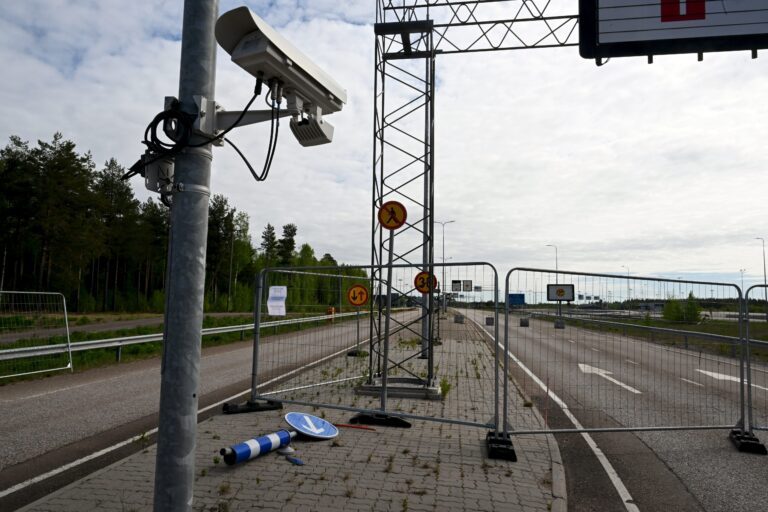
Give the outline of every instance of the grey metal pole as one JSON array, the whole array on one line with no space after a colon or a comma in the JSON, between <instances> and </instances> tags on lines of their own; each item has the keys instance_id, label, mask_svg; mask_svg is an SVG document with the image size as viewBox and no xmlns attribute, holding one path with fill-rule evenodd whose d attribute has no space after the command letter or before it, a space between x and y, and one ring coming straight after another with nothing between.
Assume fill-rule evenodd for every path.
<instances>
[{"instance_id":1,"label":"grey metal pole","mask_svg":"<svg viewBox=\"0 0 768 512\"><path fill-rule=\"evenodd\" d=\"M258 366L259 354L260 334L261 312L263 290L265 274L263 270L258 276L256 282L255 296L254 329L254 337L252 357L252 369L250 402L256 402L258 380Z\"/></svg>"},{"instance_id":2,"label":"grey metal pole","mask_svg":"<svg viewBox=\"0 0 768 512\"><path fill-rule=\"evenodd\" d=\"M176 156L170 242L169 246L171 277L167 291L168 300L164 319L166 330L163 348L154 495L154 510L158 512L187 511L192 509L194 479L199 375L205 272L210 175L212 156L211 145L196 148L187 148ZM216 51L214 29L218 13L218 0L186 0L184 8L179 89L179 98L182 110L190 114L197 111L192 95L201 95L212 101L214 96ZM205 140L193 135L191 144L199 144Z\"/></svg>"},{"instance_id":3,"label":"grey metal pole","mask_svg":"<svg viewBox=\"0 0 768 512\"><path fill-rule=\"evenodd\" d=\"M386 412L387 401L388 379L389 349L390 322L391 312L391 297L393 265L394 231L390 231L387 272L386 289L387 294L386 299L386 306L385 319L383 356L384 362L382 370L381 383L381 400L380 404L382 413Z\"/></svg>"},{"instance_id":4,"label":"grey metal pole","mask_svg":"<svg viewBox=\"0 0 768 512\"><path fill-rule=\"evenodd\" d=\"M762 251L764 271L764 289L766 305L766 322L768 322L768 277L766 273L766 263L765 246L765 242L764 238L760 237L755 238L761 240L762 244Z\"/></svg>"},{"instance_id":5,"label":"grey metal pole","mask_svg":"<svg viewBox=\"0 0 768 512\"><path fill-rule=\"evenodd\" d=\"M546 244L546 246L553 247L555 250L555 259L556 265L555 267L556 273L559 273L558 264L558 249L556 245L552 244Z\"/></svg>"},{"instance_id":6,"label":"grey metal pole","mask_svg":"<svg viewBox=\"0 0 768 512\"><path fill-rule=\"evenodd\" d=\"M443 291L443 308L442 306L443 313L447 312L447 305L446 296L447 288L445 278L445 265L446 261L445 256L445 225L447 224L456 222L455 220L443 221L445 222L435 221L441 225L442 229L442 261L443 265L442 274L442 283L441 287Z\"/></svg>"}]
</instances>

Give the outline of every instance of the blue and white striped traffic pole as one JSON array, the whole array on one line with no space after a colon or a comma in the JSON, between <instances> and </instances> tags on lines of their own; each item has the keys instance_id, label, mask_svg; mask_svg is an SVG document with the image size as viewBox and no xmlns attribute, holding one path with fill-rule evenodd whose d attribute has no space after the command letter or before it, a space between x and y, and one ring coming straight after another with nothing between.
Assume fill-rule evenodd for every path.
<instances>
[{"instance_id":1,"label":"blue and white striped traffic pole","mask_svg":"<svg viewBox=\"0 0 768 512\"><path fill-rule=\"evenodd\" d=\"M245 461L270 452L281 447L289 445L291 440L298 434L294 431L281 430L274 433L257 437L235 445L219 450L226 464L231 465Z\"/></svg>"}]
</instances>

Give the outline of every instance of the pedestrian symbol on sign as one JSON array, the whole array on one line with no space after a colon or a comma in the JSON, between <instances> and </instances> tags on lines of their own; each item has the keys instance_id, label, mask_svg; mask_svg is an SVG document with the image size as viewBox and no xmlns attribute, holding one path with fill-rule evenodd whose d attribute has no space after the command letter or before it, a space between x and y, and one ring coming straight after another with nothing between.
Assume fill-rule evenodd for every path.
<instances>
[{"instance_id":1,"label":"pedestrian symbol on sign","mask_svg":"<svg viewBox=\"0 0 768 512\"><path fill-rule=\"evenodd\" d=\"M404 225L407 217L407 213L405 207L400 203L396 201L388 201L381 206L378 213L378 219L383 228L390 230L396 230Z\"/></svg>"}]
</instances>

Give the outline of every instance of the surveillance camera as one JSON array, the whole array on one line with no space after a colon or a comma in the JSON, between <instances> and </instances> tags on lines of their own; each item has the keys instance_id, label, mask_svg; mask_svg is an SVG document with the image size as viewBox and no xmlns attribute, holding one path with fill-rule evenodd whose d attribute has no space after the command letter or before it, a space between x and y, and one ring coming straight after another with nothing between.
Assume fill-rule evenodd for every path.
<instances>
[{"instance_id":1,"label":"surveillance camera","mask_svg":"<svg viewBox=\"0 0 768 512\"><path fill-rule=\"evenodd\" d=\"M318 107L323 113L328 114L340 111L346 101L346 91L333 79L247 7L239 7L223 14L216 23L215 34L219 45L230 54L232 61L254 76L267 82L271 79L276 79L282 82L285 91L294 93L301 98L308 109L310 105Z\"/></svg>"}]
</instances>

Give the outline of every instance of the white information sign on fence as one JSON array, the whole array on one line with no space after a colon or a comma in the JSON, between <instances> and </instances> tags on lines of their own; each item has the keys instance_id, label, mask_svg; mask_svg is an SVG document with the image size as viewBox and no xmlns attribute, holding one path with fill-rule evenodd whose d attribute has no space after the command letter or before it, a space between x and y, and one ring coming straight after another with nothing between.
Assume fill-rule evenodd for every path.
<instances>
[{"instance_id":1,"label":"white information sign on fence","mask_svg":"<svg viewBox=\"0 0 768 512\"><path fill-rule=\"evenodd\" d=\"M287 286L269 286L269 293L267 303L268 314L272 316L286 316L286 308L285 303L287 296Z\"/></svg>"}]
</instances>

